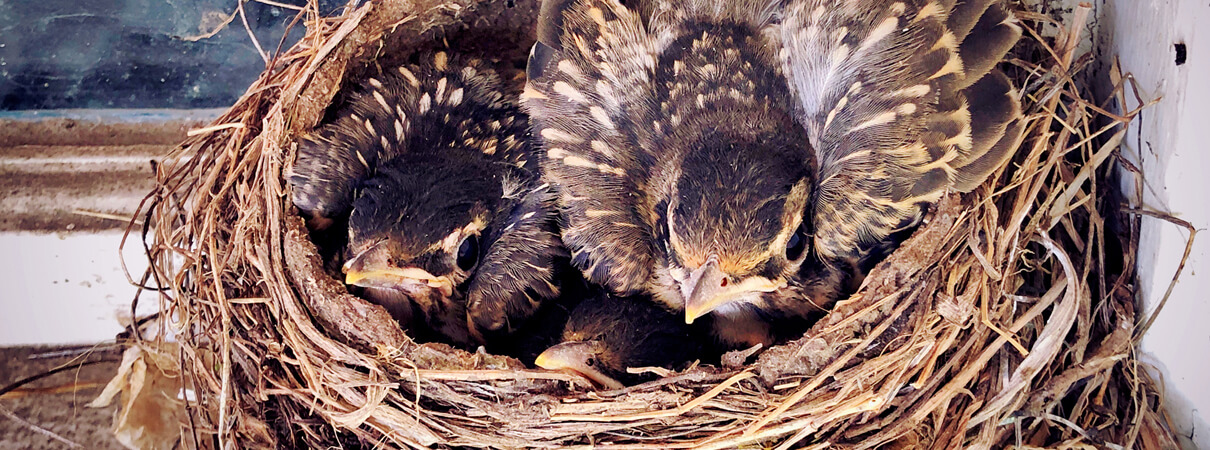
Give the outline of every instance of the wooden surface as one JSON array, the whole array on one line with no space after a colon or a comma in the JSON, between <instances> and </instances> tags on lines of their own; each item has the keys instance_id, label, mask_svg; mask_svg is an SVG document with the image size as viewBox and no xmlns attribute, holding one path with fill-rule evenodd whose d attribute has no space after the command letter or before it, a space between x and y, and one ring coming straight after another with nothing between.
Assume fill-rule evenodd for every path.
<instances>
[{"instance_id":1,"label":"wooden surface","mask_svg":"<svg viewBox=\"0 0 1210 450\"><path fill-rule=\"evenodd\" d=\"M92 401L114 374L121 355L117 352L101 350L85 356L77 352L86 348L19 347L0 347L0 387L7 386L16 380L43 372L78 358L90 360L113 360L75 370L68 370L37 381L0 397L0 449L59 449L72 447L31 428L29 423L50 431L85 448L94 449L124 449L112 436L110 430L116 406L104 408L91 408L86 405ZM28 424L18 422L13 415Z\"/></svg>"},{"instance_id":2,"label":"wooden surface","mask_svg":"<svg viewBox=\"0 0 1210 450\"><path fill-rule=\"evenodd\" d=\"M8 113L0 115L0 199L0 231L76 232L125 228L127 220L153 185L152 162L158 160L184 138L188 130L202 125L218 113L212 110L165 111L120 111Z\"/></svg>"}]
</instances>

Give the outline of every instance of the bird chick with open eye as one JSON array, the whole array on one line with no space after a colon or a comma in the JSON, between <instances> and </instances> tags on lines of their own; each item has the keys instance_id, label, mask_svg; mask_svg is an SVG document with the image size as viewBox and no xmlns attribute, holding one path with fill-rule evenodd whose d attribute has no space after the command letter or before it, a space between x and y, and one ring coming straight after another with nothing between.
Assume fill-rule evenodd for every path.
<instances>
[{"instance_id":1,"label":"bird chick with open eye","mask_svg":"<svg viewBox=\"0 0 1210 450\"><path fill-rule=\"evenodd\" d=\"M572 312L563 328L562 341L541 353L535 360L535 365L548 370L569 370L584 376L600 386L609 389L616 389L645 380L647 376L628 373L627 368L660 367L677 370L701 358L706 348L703 343L709 339L692 325L685 324L679 315L666 310L647 297L615 297L603 291L581 302Z\"/></svg>"},{"instance_id":2,"label":"bird chick with open eye","mask_svg":"<svg viewBox=\"0 0 1210 450\"><path fill-rule=\"evenodd\" d=\"M441 52L420 55L420 62L386 70L354 94L335 120L303 139L290 178L295 206L313 219L338 218L348 213L348 238L343 269L346 284L359 287L366 298L385 307L418 337L465 344L484 331L506 333L523 323L543 301L558 294L553 268L565 254L558 237L553 192L540 182L536 158L529 143L527 119L494 70L483 61Z\"/></svg>"},{"instance_id":3,"label":"bird chick with open eye","mask_svg":"<svg viewBox=\"0 0 1210 450\"><path fill-rule=\"evenodd\" d=\"M646 2L629 9L615 0L548 0L543 2L523 100L544 146L544 175L560 193L563 239L586 278L620 295L648 293L690 322L709 314L716 338L733 348L772 343L789 329L781 324L811 317L857 287L866 271L921 221L926 208L949 190L972 191L1006 160L1020 139L1023 121L1012 84L994 66L1019 37L1020 30L1000 0L859 0L844 2L813 0L715 2L702 0Z\"/></svg>"}]
</instances>

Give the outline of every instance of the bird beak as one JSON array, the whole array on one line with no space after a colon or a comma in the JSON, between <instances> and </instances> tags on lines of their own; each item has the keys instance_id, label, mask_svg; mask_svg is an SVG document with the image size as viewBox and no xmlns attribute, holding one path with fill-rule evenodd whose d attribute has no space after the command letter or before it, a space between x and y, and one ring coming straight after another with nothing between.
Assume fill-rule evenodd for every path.
<instances>
[{"instance_id":1,"label":"bird beak","mask_svg":"<svg viewBox=\"0 0 1210 450\"><path fill-rule=\"evenodd\" d=\"M622 383L603 373L593 366L588 365L587 361L593 356L593 342L574 341L561 343L547 349L536 358L535 365L544 369L570 371L585 377L598 385L611 390L620 389L624 387Z\"/></svg>"},{"instance_id":2,"label":"bird beak","mask_svg":"<svg viewBox=\"0 0 1210 450\"><path fill-rule=\"evenodd\" d=\"M774 292L777 288L777 284L765 277L755 276L747 278L739 282L732 282L726 273L720 269L717 256L712 254L704 264L692 272L686 284L691 287L685 301L685 320L687 325L722 306L752 295L767 292Z\"/></svg>"},{"instance_id":3,"label":"bird beak","mask_svg":"<svg viewBox=\"0 0 1210 450\"><path fill-rule=\"evenodd\" d=\"M414 292L427 289L438 291L443 297L451 297L454 289L453 282L447 277L437 277L422 269L413 267L401 268L388 267L380 269L358 268L355 260L344 266L346 284L369 288L392 289L408 292Z\"/></svg>"}]
</instances>

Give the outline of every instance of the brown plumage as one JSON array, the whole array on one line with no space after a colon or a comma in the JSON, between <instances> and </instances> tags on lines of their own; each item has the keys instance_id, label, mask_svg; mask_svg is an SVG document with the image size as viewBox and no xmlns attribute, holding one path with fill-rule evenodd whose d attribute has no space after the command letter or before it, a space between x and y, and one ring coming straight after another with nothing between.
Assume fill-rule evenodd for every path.
<instances>
[{"instance_id":1,"label":"brown plumage","mask_svg":"<svg viewBox=\"0 0 1210 450\"><path fill-rule=\"evenodd\" d=\"M705 314L713 315L716 337L733 346L770 343L785 331L783 321L809 317L854 288L868 269L919 223L926 208L948 190L968 191L978 185L1008 157L1021 135L1022 121L1011 83L993 68L1021 33L999 0L903 0L753 2L657 1L626 7L613 0L555 0L544 2L524 100L545 149L544 173L560 193L564 240L585 277L622 295L648 293L691 321Z\"/></svg>"},{"instance_id":2,"label":"brown plumage","mask_svg":"<svg viewBox=\"0 0 1210 450\"><path fill-rule=\"evenodd\" d=\"M557 235L553 193L539 181L538 162L529 143L527 119L492 68L482 61L441 52L420 55L419 63L386 69L355 92L333 121L301 140L298 159L290 176L294 204L314 221L326 222L348 216L348 241L343 269L346 283L360 288L363 296L386 307L418 337L468 344L480 331L507 332L523 323L544 300L559 294L554 277L554 264L564 253Z\"/></svg>"}]
</instances>

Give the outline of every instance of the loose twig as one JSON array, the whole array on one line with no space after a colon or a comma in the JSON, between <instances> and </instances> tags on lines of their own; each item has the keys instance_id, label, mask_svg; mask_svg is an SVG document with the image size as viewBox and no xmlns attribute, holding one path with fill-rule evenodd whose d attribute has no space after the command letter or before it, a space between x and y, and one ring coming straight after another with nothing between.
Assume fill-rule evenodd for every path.
<instances>
[{"instance_id":1,"label":"loose twig","mask_svg":"<svg viewBox=\"0 0 1210 450\"><path fill-rule=\"evenodd\" d=\"M70 448L83 448L83 446L49 430L27 421L21 418L2 406L0 406L0 414L17 423L31 430L55 440L65 445Z\"/></svg>"}]
</instances>

